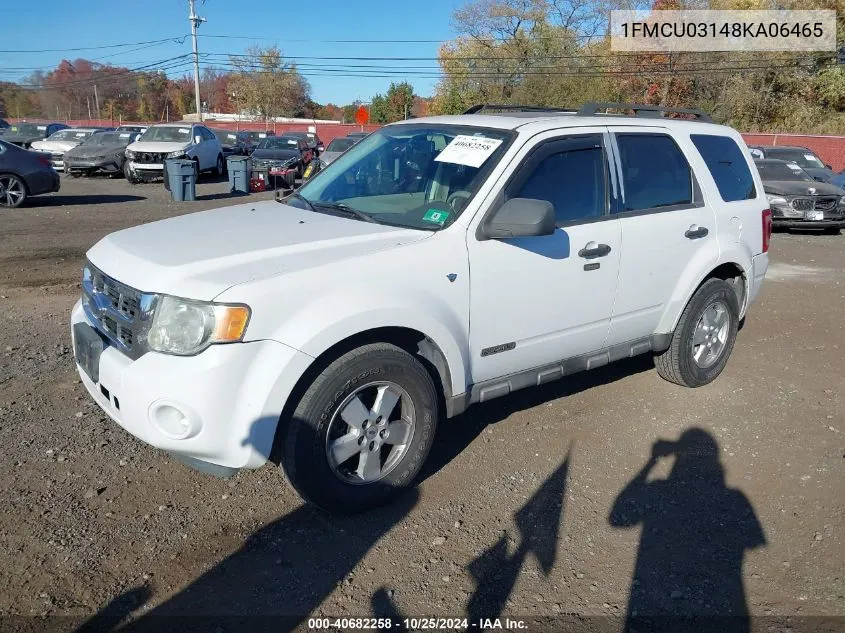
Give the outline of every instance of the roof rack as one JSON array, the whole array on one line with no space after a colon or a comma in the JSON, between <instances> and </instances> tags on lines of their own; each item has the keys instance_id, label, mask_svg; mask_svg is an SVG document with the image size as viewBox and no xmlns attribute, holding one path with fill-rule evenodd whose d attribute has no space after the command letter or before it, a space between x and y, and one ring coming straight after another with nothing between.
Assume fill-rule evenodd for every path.
<instances>
[{"instance_id":1,"label":"roof rack","mask_svg":"<svg viewBox=\"0 0 845 633\"><path fill-rule=\"evenodd\" d=\"M521 105L505 104L476 104L466 110L462 114L466 115L473 114L478 114L487 111L493 111L506 112L510 111L517 112L545 112L549 113L562 112L577 112L573 109Z\"/></svg>"},{"instance_id":2,"label":"roof rack","mask_svg":"<svg viewBox=\"0 0 845 633\"><path fill-rule=\"evenodd\" d=\"M577 113L580 116L592 116L598 114L598 110L606 110L610 109L623 110L630 110L634 112L635 116L654 118L663 118L663 114L685 114L694 116L696 121L712 123L713 121L710 115L702 110L698 109L672 108L642 104L603 102L588 102L581 106Z\"/></svg>"}]
</instances>

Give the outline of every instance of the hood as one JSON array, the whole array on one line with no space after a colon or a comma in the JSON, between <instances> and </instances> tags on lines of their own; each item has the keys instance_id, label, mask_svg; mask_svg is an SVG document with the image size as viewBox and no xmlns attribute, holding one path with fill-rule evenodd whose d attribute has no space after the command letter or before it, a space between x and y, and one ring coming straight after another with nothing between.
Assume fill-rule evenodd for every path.
<instances>
[{"instance_id":1,"label":"hood","mask_svg":"<svg viewBox=\"0 0 845 633\"><path fill-rule=\"evenodd\" d=\"M763 181L764 190L767 194L778 195L836 195L840 196L845 195L845 191L831 184L823 182L795 181L788 180L786 181ZM816 192L813 194L808 191L813 188Z\"/></svg>"},{"instance_id":2,"label":"hood","mask_svg":"<svg viewBox=\"0 0 845 633\"><path fill-rule=\"evenodd\" d=\"M99 156L108 156L116 154L123 154L126 146L119 143L112 143L110 144L85 144L79 145L71 149L66 152L66 157L89 158Z\"/></svg>"},{"instance_id":3,"label":"hood","mask_svg":"<svg viewBox=\"0 0 845 633\"><path fill-rule=\"evenodd\" d=\"M21 134L6 132L2 137L4 141L15 144L31 143L35 141L40 141L45 138L42 136L34 136L30 134Z\"/></svg>"},{"instance_id":4,"label":"hood","mask_svg":"<svg viewBox=\"0 0 845 633\"><path fill-rule=\"evenodd\" d=\"M285 160L299 156L299 151L294 149L256 149L252 154L252 158L257 159L274 160Z\"/></svg>"},{"instance_id":5,"label":"hood","mask_svg":"<svg viewBox=\"0 0 845 633\"><path fill-rule=\"evenodd\" d=\"M32 148L41 151L55 153L63 153L79 145L79 142L71 140L41 140L32 143Z\"/></svg>"},{"instance_id":6,"label":"hood","mask_svg":"<svg viewBox=\"0 0 845 633\"><path fill-rule=\"evenodd\" d=\"M271 200L228 207L175 217L119 231L103 238L88 251L89 260L107 275L144 292L156 292L209 301L232 286L255 280L288 273L372 253L425 239L431 232L399 228L297 209Z\"/></svg>"},{"instance_id":7,"label":"hood","mask_svg":"<svg viewBox=\"0 0 845 633\"><path fill-rule=\"evenodd\" d=\"M128 145L127 149L131 151L147 153L168 153L176 151L184 151L193 145L189 142L169 141L137 141Z\"/></svg>"}]
</instances>

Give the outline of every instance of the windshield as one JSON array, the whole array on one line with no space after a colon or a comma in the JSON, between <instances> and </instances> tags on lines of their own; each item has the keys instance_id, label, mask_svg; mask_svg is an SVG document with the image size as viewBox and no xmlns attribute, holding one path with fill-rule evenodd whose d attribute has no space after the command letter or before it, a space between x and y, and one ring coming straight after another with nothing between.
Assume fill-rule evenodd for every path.
<instances>
[{"instance_id":1,"label":"windshield","mask_svg":"<svg viewBox=\"0 0 845 633\"><path fill-rule=\"evenodd\" d=\"M355 144L355 140L347 138L336 138L330 142L326 149L327 152L342 152L346 150L350 147Z\"/></svg>"},{"instance_id":2,"label":"windshield","mask_svg":"<svg viewBox=\"0 0 845 633\"><path fill-rule=\"evenodd\" d=\"M762 180L767 181L813 181L813 179L797 165L777 160L779 161L761 161L756 163L759 172Z\"/></svg>"},{"instance_id":3,"label":"windshield","mask_svg":"<svg viewBox=\"0 0 845 633\"><path fill-rule=\"evenodd\" d=\"M87 146L94 145L109 145L121 143L125 145L131 142L131 137L136 133L128 132L106 132L92 135L84 144Z\"/></svg>"},{"instance_id":4,"label":"windshield","mask_svg":"<svg viewBox=\"0 0 845 633\"><path fill-rule=\"evenodd\" d=\"M770 149L767 153L767 158L772 158L796 163L803 168L814 168L825 169L824 163L809 150L797 149Z\"/></svg>"},{"instance_id":5,"label":"windshield","mask_svg":"<svg viewBox=\"0 0 845 633\"><path fill-rule=\"evenodd\" d=\"M212 131L216 137L220 140L221 143L228 144L233 144L237 142L237 133L229 130L213 129Z\"/></svg>"},{"instance_id":6,"label":"windshield","mask_svg":"<svg viewBox=\"0 0 845 633\"><path fill-rule=\"evenodd\" d=\"M85 131L66 129L54 133L46 140L55 141L82 141L93 135L93 131Z\"/></svg>"},{"instance_id":7,"label":"windshield","mask_svg":"<svg viewBox=\"0 0 845 633\"><path fill-rule=\"evenodd\" d=\"M9 129L9 133L14 134L38 136L44 136L48 126L31 123L13 124Z\"/></svg>"},{"instance_id":8,"label":"windshield","mask_svg":"<svg viewBox=\"0 0 845 633\"><path fill-rule=\"evenodd\" d=\"M294 150L298 149L298 139L287 137L269 137L264 139L257 145L256 149L289 149Z\"/></svg>"},{"instance_id":9,"label":"windshield","mask_svg":"<svg viewBox=\"0 0 845 633\"><path fill-rule=\"evenodd\" d=\"M365 214L376 222L419 229L436 230L452 223L461 213L500 158L513 134L509 131L455 125L404 124L383 128L352 147L300 189L299 194L304 200L292 198L289 204L303 208L312 206L317 210L343 212L345 208Z\"/></svg>"},{"instance_id":10,"label":"windshield","mask_svg":"<svg viewBox=\"0 0 845 633\"><path fill-rule=\"evenodd\" d=\"M191 140L191 127L162 126L160 127L151 127L142 135L139 141L144 142L152 141L175 142L186 143Z\"/></svg>"}]
</instances>

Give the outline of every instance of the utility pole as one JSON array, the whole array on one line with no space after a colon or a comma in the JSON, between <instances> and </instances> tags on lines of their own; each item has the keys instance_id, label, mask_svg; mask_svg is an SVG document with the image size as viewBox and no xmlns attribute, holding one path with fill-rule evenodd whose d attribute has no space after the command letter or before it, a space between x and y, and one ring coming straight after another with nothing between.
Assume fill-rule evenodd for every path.
<instances>
[{"instance_id":1,"label":"utility pole","mask_svg":"<svg viewBox=\"0 0 845 633\"><path fill-rule=\"evenodd\" d=\"M198 50L197 43L197 28L205 19L197 16L195 12L195 0L188 0L190 13L189 18L191 23L194 69L195 97L197 113L199 122L203 121L200 95L199 72Z\"/></svg>"},{"instance_id":2,"label":"utility pole","mask_svg":"<svg viewBox=\"0 0 845 633\"><path fill-rule=\"evenodd\" d=\"M94 84L94 93L96 108L97 115L98 119L101 119L100 103L99 102L98 95L97 86L98 85Z\"/></svg>"}]
</instances>

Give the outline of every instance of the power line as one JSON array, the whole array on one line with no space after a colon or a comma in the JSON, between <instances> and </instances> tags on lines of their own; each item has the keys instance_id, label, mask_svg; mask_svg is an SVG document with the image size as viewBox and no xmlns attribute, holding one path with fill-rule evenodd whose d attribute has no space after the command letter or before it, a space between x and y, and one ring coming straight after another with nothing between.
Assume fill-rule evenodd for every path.
<instances>
[{"instance_id":1,"label":"power line","mask_svg":"<svg viewBox=\"0 0 845 633\"><path fill-rule=\"evenodd\" d=\"M15 53L13 54L21 53L19 54L58 52L73 52L89 50L98 50L131 46L169 42L184 43L186 36L175 37L137 42L113 44L108 45L59 49L41 49L19 50L0 50L0 53L6 54Z\"/></svg>"},{"instance_id":2,"label":"power line","mask_svg":"<svg viewBox=\"0 0 845 633\"><path fill-rule=\"evenodd\" d=\"M443 44L446 40L439 39L414 39L410 40L398 39L291 39L286 37L282 40L286 43L315 43L338 44L360 44L364 43L373 44ZM553 36L531 36L530 40L555 41L567 41L572 39L585 40L603 38L608 36L604 33L594 34L576 34ZM257 41L270 41L279 42L279 37L265 37L230 35L201 34L197 37L224 39L233 39ZM511 41L511 38L475 37L469 36L469 40L487 42L502 42Z\"/></svg>"},{"instance_id":3,"label":"power line","mask_svg":"<svg viewBox=\"0 0 845 633\"><path fill-rule=\"evenodd\" d=\"M158 61L147 65L124 69L115 72L111 72L95 77L48 84L16 84L19 88L38 90L60 90L75 86L112 81L119 78L123 78L134 73L143 71L152 72L172 70L185 64L185 59L191 54L184 54L182 55Z\"/></svg>"}]
</instances>

